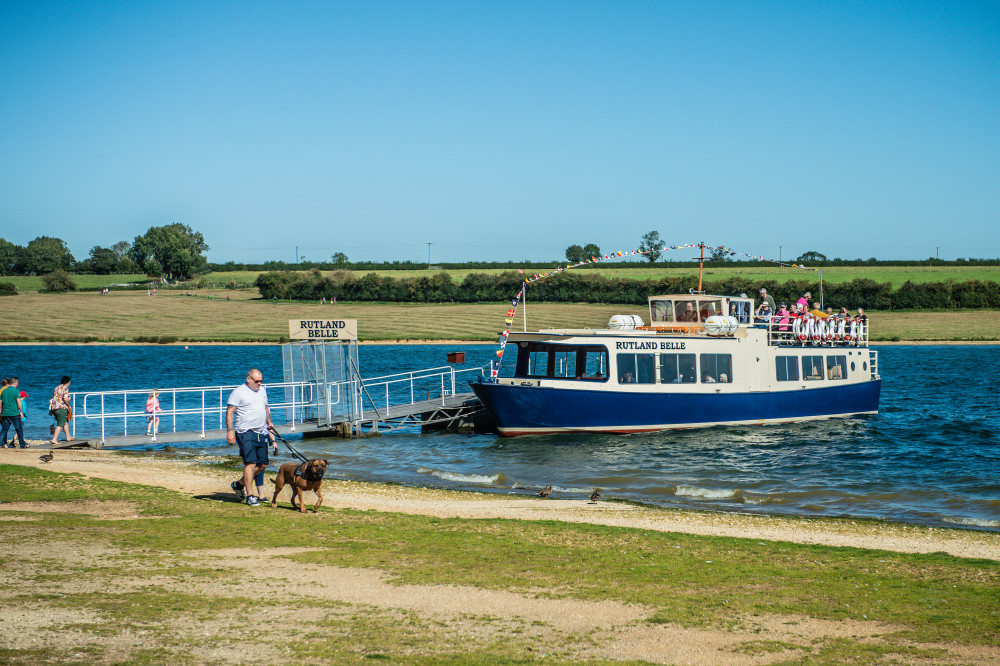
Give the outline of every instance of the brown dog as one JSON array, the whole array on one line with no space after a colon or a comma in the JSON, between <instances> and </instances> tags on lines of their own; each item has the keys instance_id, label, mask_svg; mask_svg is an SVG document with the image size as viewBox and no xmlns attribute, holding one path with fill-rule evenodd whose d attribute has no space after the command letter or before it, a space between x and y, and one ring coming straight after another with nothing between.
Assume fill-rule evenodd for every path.
<instances>
[{"instance_id":1,"label":"brown dog","mask_svg":"<svg viewBox=\"0 0 1000 666\"><path fill-rule=\"evenodd\" d=\"M328 464L326 459L313 459L303 463L291 462L282 464L277 473L276 478L272 481L276 486L270 507L276 507L278 495L287 483L292 489L291 503L293 508L298 508L302 513L306 512L303 500L304 490L314 491L318 499L313 508L316 512L322 504L321 484ZM298 501L298 507L296 507L296 497Z\"/></svg>"}]
</instances>

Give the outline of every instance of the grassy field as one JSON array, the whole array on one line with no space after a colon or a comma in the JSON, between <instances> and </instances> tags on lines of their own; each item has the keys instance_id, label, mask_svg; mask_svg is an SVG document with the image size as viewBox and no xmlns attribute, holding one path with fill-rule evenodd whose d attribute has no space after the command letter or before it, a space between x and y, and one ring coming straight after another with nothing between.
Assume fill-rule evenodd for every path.
<instances>
[{"instance_id":1,"label":"grassy field","mask_svg":"<svg viewBox=\"0 0 1000 666\"><path fill-rule=\"evenodd\" d=\"M823 269L823 283L843 283L859 278L871 279L879 283L890 282L895 289L906 282L921 283L952 280L959 281L975 280L1000 282L1000 267L994 266L901 266L897 267L832 267ZM706 268L704 275L706 281L718 280L737 275L756 280L774 280L781 283L791 280L819 281L818 272L763 265L755 268ZM575 270L579 272L595 272L609 278L648 279L681 275L696 275L698 270L689 268L621 268L611 263L602 266ZM251 288L261 271L233 271L229 272L212 272L198 277L196 281L199 288ZM430 276L444 271L458 284L470 273L493 274L503 272L498 269L458 269L454 270L409 270L355 271L357 277L372 272L382 276L402 279ZM72 275L81 291L96 290L109 285L132 283L146 283L147 276L140 274L120 275ZM35 276L0 277L0 282L13 282L22 293L40 291L43 287L41 277ZM194 288L193 284L179 288L188 289Z\"/></svg>"},{"instance_id":2,"label":"grassy field","mask_svg":"<svg viewBox=\"0 0 1000 666\"><path fill-rule=\"evenodd\" d=\"M599 605L634 612L634 618L606 618L634 636L673 641L713 640L701 663L987 663L1000 645L996 592L1000 584L1000 563L936 553L924 555L741 538L700 536L620 527L547 521L446 518L334 508L303 516L286 508L249 510L227 493L191 497L168 490L0 464L0 496L5 539L0 568L9 584L1 590L8 629L0 639L0 662L7 664L68 663L323 663L348 664L374 660L401 664L590 663L650 663L611 660L624 638L611 630L568 631L552 616L545 620L428 608L417 601L438 596L502 595L527 613L531 604ZM347 600L327 591L334 576L339 590L355 576L377 577L376 591ZM406 590L418 597L409 606L392 602ZM252 557L261 562L249 571L243 562ZM335 496L339 482L330 480L328 493Z\"/></svg>"},{"instance_id":3,"label":"grassy field","mask_svg":"<svg viewBox=\"0 0 1000 666\"><path fill-rule=\"evenodd\" d=\"M145 291L122 291L103 296L91 292L60 294L26 294L9 297L2 301L11 315L0 332L0 341L81 342L277 342L288 335L287 320L301 318L357 318L361 341L408 340L450 340L495 341L507 312L507 304L375 304L339 303L335 305L287 301L274 303L256 298L256 291L238 290L224 292L203 290L187 292L161 291L155 296L147 296ZM978 310L974 311L912 312L870 312L873 340L932 341L1000 341L1000 311ZM647 309L634 306L536 303L527 302L527 330L551 327L601 328L613 314L637 314L648 320ZM513 330L523 329L523 307L517 314Z\"/></svg>"},{"instance_id":4,"label":"grassy field","mask_svg":"<svg viewBox=\"0 0 1000 666\"><path fill-rule=\"evenodd\" d=\"M902 266L898 267L832 267L823 269L823 281L831 283L848 282L857 278L871 279L880 283L890 282L895 289L907 281L919 283L953 280L960 281L973 280L1000 281L1000 267L994 266L961 267L953 266L935 267ZM818 280L818 272L789 268L780 268L764 265L753 268L709 268L705 270L705 280L710 281L738 275L761 280L775 280L782 283L791 280ZM697 275L697 269L685 268L617 268L613 262L602 266L575 270L579 272L595 272L609 278L652 279L666 276ZM439 271L418 270L406 271L356 271L358 276L371 272L384 276L400 279L427 276L442 272L448 273L454 282L460 282L470 273L498 273L503 271L494 269L472 270L463 269ZM255 271L209 273L201 278L202 284L220 287L230 282L251 286L259 273Z\"/></svg>"}]
</instances>

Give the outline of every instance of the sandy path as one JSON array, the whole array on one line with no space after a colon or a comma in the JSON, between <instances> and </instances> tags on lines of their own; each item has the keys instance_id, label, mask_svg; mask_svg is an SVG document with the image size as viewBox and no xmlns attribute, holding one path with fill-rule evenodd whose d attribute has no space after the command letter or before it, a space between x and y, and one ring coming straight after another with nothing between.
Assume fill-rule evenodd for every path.
<instances>
[{"instance_id":1,"label":"sandy path","mask_svg":"<svg viewBox=\"0 0 1000 666\"><path fill-rule=\"evenodd\" d=\"M877 549L911 553L946 552L955 556L1000 560L1000 533L955 529L928 528L877 522L826 519L822 520L659 509L607 502L592 504L584 500L536 499L532 497L468 493L345 481L327 480L324 484L324 506L405 513L441 517L553 520L630 527L667 532L748 538ZM43 466L57 472L76 472L86 476L163 487L195 496L229 491L229 482L237 476L200 463L217 458L204 457L190 459L129 455L108 451L84 450L57 450L53 461ZM19 465L40 466L38 448L27 450L0 450L0 461ZM280 500L288 500L287 489ZM307 505L313 496L307 494Z\"/></svg>"}]
</instances>

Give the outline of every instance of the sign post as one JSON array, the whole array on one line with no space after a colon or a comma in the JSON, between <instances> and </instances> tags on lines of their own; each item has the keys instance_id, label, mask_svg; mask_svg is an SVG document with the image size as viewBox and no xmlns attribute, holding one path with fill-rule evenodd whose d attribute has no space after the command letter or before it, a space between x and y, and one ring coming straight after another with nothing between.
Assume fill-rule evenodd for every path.
<instances>
[{"instance_id":1,"label":"sign post","mask_svg":"<svg viewBox=\"0 0 1000 666\"><path fill-rule=\"evenodd\" d=\"M354 341L358 340L356 319L336 319L332 320L324 319L297 319L289 321L289 340L331 341L344 340Z\"/></svg>"}]
</instances>

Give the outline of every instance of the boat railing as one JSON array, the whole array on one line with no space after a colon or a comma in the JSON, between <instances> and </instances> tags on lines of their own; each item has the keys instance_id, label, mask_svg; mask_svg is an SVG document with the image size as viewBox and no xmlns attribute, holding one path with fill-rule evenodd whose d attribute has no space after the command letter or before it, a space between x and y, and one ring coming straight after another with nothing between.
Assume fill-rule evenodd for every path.
<instances>
[{"instance_id":1,"label":"boat railing","mask_svg":"<svg viewBox=\"0 0 1000 666\"><path fill-rule=\"evenodd\" d=\"M794 333L792 320L785 324L780 323L775 317L768 321L758 321L750 327L757 328L767 329L768 344L772 346L825 346L842 347L859 346L864 347L868 346L869 332L867 322L859 322L854 336L846 336L842 337L836 334L830 334L824 335L814 334L803 339Z\"/></svg>"}]
</instances>

